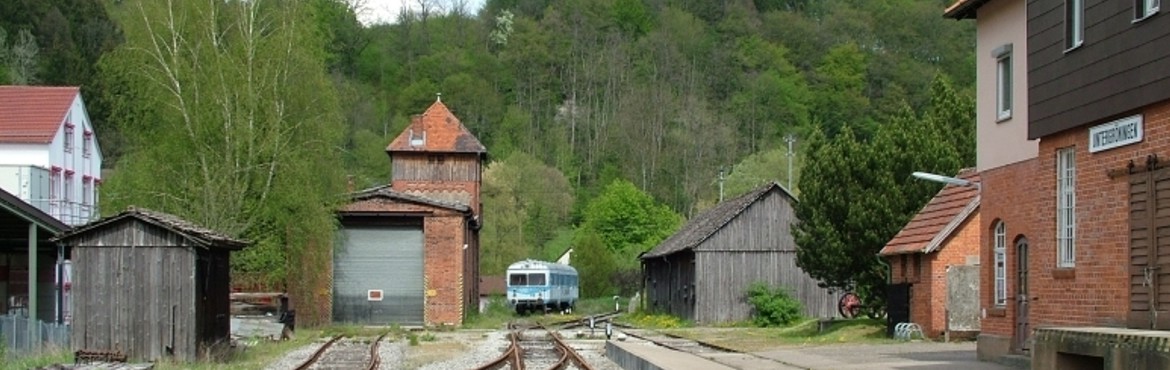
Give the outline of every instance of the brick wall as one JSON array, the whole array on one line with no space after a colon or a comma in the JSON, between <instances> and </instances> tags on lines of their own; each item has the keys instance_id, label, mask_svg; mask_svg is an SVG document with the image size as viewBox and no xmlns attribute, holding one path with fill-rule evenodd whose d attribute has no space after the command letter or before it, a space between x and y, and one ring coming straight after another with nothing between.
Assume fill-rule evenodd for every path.
<instances>
[{"instance_id":1,"label":"brick wall","mask_svg":"<svg viewBox=\"0 0 1170 370\"><path fill-rule=\"evenodd\" d=\"M1053 238L1055 234L1055 224L1040 224L1037 215L1041 213L1036 179L1039 174L1039 160L1033 159L983 171L980 175L982 180L981 201L980 271L981 277L980 297L981 307L986 313L981 322L981 334L1009 337L1013 334L1017 309L1015 296L1019 293L1017 275L1018 255L1015 247L1016 241L1026 238L1033 244L1042 233ZM994 227L998 221L1004 221L1007 243L1005 263L1007 301L1005 306L996 306L994 302ZM1032 245L1033 254L1041 250ZM1051 197L1055 200L1055 194L1051 193Z\"/></svg>"},{"instance_id":2,"label":"brick wall","mask_svg":"<svg viewBox=\"0 0 1170 370\"><path fill-rule=\"evenodd\" d=\"M1028 318L1030 328L1058 325L1075 325L1123 326L1128 308L1128 178L1109 179L1107 170L1124 168L1131 159L1140 165L1150 153L1170 160L1170 102L1164 102L1144 108L1144 142L1091 154L1087 152L1089 125L1042 138L1038 159L989 170L983 173L983 259L981 299L989 314L982 324L984 333L1011 336L1015 320L1017 286L1015 242L1018 236L1026 236L1029 242L1028 270L1030 278ZM1056 203L1056 149L1076 147L1076 267L1069 269L1056 269L1055 211ZM1001 309L993 306L992 231L995 220L1005 220L1008 234L1008 304Z\"/></svg>"},{"instance_id":3,"label":"brick wall","mask_svg":"<svg viewBox=\"0 0 1170 370\"><path fill-rule=\"evenodd\" d=\"M922 284L924 289L928 286L931 292L929 306L930 323L922 328L926 334L932 337L941 336L946 329L946 314L948 291L946 276L947 267L954 265L966 265L969 257L977 256L979 252L980 232L979 228L980 213L976 212L968 218L946 242L941 250L929 255L929 276L924 276L922 280L930 285Z\"/></svg>"},{"instance_id":4,"label":"brick wall","mask_svg":"<svg viewBox=\"0 0 1170 370\"><path fill-rule=\"evenodd\" d=\"M425 246L424 257L425 292L426 296L425 307L425 320L428 325L461 325L464 314L465 289L470 289L478 280L466 280L464 276L464 250L465 220L460 214L443 216L427 217L424 221Z\"/></svg>"},{"instance_id":5,"label":"brick wall","mask_svg":"<svg viewBox=\"0 0 1170 370\"><path fill-rule=\"evenodd\" d=\"M934 338L940 337L945 329L947 289L946 284L946 267L950 265L966 265L969 257L978 255L980 233L977 227L979 223L979 212L968 218L944 244L940 250L930 254L906 254L887 257L887 261L890 265L892 283L911 283L910 321L920 325L927 336Z\"/></svg>"}]
</instances>

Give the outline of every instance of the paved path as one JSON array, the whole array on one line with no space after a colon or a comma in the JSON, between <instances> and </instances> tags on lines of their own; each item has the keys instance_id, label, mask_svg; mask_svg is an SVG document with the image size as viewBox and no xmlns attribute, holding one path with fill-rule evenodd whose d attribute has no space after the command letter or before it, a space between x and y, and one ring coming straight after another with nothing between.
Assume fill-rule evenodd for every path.
<instances>
[{"instance_id":1,"label":"paved path","mask_svg":"<svg viewBox=\"0 0 1170 370\"><path fill-rule=\"evenodd\" d=\"M837 370L863 369L886 370L903 370L907 369L920 370L936 369L943 370L1003 370L1008 368L1001 365L977 361L974 342L953 343L910 342L894 344L867 344L796 347L757 352L756 355L776 360L788 365L790 369Z\"/></svg>"}]
</instances>

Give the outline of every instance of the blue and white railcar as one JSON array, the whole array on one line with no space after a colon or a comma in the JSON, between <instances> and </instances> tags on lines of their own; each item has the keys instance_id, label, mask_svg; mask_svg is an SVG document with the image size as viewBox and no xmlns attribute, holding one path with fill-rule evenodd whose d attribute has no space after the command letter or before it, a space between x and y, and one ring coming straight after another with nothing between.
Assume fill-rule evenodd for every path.
<instances>
[{"instance_id":1,"label":"blue and white railcar","mask_svg":"<svg viewBox=\"0 0 1170 370\"><path fill-rule=\"evenodd\" d=\"M507 294L509 304L515 309L517 313L524 314L529 311L564 310L574 307L578 297L578 274L575 268L564 264L533 260L525 260L511 264L507 270Z\"/></svg>"}]
</instances>

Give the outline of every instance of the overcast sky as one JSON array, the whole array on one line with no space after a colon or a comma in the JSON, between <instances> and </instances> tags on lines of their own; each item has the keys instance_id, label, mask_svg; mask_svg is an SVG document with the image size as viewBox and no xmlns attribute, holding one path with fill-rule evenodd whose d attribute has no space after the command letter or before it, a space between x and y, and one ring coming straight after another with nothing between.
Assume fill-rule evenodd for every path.
<instances>
[{"instance_id":1,"label":"overcast sky","mask_svg":"<svg viewBox=\"0 0 1170 370\"><path fill-rule=\"evenodd\" d=\"M367 25L377 23L389 23L394 21L402 8L407 7L413 9L417 9L419 0L361 0L359 2L364 1L364 9L359 9L359 20ZM469 13L474 14L483 6L485 0L464 0L467 4ZM424 0L431 4L435 4L443 9L444 13L451 4L459 0Z\"/></svg>"}]
</instances>

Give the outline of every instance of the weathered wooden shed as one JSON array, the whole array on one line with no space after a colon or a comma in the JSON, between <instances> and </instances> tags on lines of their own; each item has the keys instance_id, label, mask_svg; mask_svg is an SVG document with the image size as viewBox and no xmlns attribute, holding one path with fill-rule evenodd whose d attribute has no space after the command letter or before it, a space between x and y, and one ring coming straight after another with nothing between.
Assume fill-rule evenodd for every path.
<instances>
[{"instance_id":1,"label":"weathered wooden shed","mask_svg":"<svg viewBox=\"0 0 1170 370\"><path fill-rule=\"evenodd\" d=\"M72 249L73 262L74 314L72 325L71 342L74 350L122 352L131 359L151 361L165 357L188 361L197 359L208 346L228 339L230 332L229 289L230 285L230 267L229 252L242 249L250 244L193 224L172 215L139 208L130 208L122 213L95 221L60 235L55 240Z\"/></svg>"},{"instance_id":2,"label":"weathered wooden shed","mask_svg":"<svg viewBox=\"0 0 1170 370\"><path fill-rule=\"evenodd\" d=\"M804 305L804 314L811 317L836 317L837 295L817 285L817 281L796 266L796 247L791 231L795 218L793 207L796 200L788 190L775 183L769 183L740 196L723 202L691 219L683 228L650 251L641 256L647 307L653 311L669 313L702 324L740 321L750 319L753 309L747 300L746 292L752 283L761 282L784 287Z\"/></svg>"}]
</instances>

